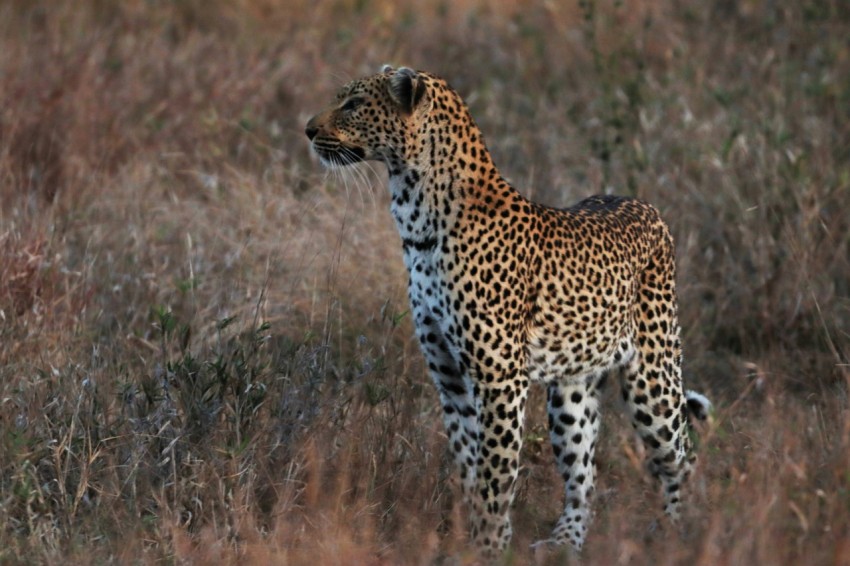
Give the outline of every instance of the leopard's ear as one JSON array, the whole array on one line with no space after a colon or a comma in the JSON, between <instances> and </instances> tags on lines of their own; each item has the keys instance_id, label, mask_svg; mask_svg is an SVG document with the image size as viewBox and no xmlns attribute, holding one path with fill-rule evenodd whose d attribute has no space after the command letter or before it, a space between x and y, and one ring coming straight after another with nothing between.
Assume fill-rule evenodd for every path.
<instances>
[{"instance_id":1,"label":"leopard's ear","mask_svg":"<svg viewBox=\"0 0 850 566\"><path fill-rule=\"evenodd\" d=\"M394 71L394 69L391 65L387 64L383 64L385 65L382 65L381 70L380 72L384 74L389 73Z\"/></svg>"},{"instance_id":2,"label":"leopard's ear","mask_svg":"<svg viewBox=\"0 0 850 566\"><path fill-rule=\"evenodd\" d=\"M401 67L390 77L389 86L390 95L403 112L408 114L412 112L423 98L426 92L425 81L419 76L417 72L406 67Z\"/></svg>"}]
</instances>

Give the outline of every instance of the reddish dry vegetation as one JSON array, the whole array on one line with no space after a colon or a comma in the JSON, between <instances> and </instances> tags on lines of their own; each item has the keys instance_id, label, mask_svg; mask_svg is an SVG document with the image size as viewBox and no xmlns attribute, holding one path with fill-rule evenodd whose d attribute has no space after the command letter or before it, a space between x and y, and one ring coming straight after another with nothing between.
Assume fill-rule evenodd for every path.
<instances>
[{"instance_id":1,"label":"reddish dry vegetation","mask_svg":"<svg viewBox=\"0 0 850 566\"><path fill-rule=\"evenodd\" d=\"M522 7L473 1L399 4L387 1L281 2L270 0L145 2L10 2L0 5L0 529L0 563L145 563L418 564L471 562L437 406L406 316L405 278L381 168L327 176L310 157L302 126L346 78L375 71L384 61L426 69L446 76L469 101L500 166L529 197L558 206L600 191L639 195L660 207L676 235L688 386L708 393L717 406L713 421L700 429L700 469L693 482L686 537L664 523L655 486L644 471L639 447L611 392L599 452L599 494L584 563L847 564L850 556L850 50L850 11L842 1L580 2L566 9L553 2ZM532 399L509 564L559 563L563 555L531 556L527 544L546 535L559 514L561 492L548 447L540 390Z\"/></svg>"}]
</instances>

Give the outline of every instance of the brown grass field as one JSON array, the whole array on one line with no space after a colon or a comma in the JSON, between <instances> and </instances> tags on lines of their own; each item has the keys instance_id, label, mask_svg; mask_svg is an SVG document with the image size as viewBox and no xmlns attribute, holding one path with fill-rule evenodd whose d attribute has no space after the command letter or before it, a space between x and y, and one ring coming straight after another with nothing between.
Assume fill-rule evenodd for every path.
<instances>
[{"instance_id":1,"label":"brown grass field","mask_svg":"<svg viewBox=\"0 0 850 566\"><path fill-rule=\"evenodd\" d=\"M216 0L4 0L0 13L0 564L468 564L475 560L466 543L463 510L446 449L439 408L406 314L405 274L381 165L328 175L310 154L303 125L347 79L374 72L385 62L428 70L445 77L466 97L499 167L528 197L560 207L600 191L640 196L658 205L676 236L687 386L705 392L716 404L712 421L699 429L700 466L692 484L684 535L663 520L657 488L645 471L638 442L612 390L604 409L596 514L582 559L584 564L850 564L850 6L842 0L586 0L569 2ZM573 559L566 554L532 555L527 545L546 536L560 513L562 492L547 441L543 391L535 389L530 402L519 490L513 510L515 537L504 564L561 564Z\"/></svg>"}]
</instances>

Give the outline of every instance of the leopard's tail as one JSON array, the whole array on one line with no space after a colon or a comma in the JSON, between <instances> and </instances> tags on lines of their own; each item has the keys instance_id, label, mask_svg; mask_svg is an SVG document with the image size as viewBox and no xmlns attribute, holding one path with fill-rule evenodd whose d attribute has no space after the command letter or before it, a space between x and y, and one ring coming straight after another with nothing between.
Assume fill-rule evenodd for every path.
<instances>
[{"instance_id":1,"label":"leopard's tail","mask_svg":"<svg viewBox=\"0 0 850 566\"><path fill-rule=\"evenodd\" d=\"M706 396L698 392L691 390L686 390L685 395L688 411L688 415L700 420L706 420L710 415L712 408L712 404Z\"/></svg>"}]
</instances>

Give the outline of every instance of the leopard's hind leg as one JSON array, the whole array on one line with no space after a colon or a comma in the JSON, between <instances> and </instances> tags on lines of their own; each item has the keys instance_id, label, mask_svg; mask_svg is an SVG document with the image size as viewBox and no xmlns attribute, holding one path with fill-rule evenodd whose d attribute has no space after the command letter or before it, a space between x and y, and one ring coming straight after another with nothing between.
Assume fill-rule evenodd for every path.
<instances>
[{"instance_id":1,"label":"leopard's hind leg","mask_svg":"<svg viewBox=\"0 0 850 566\"><path fill-rule=\"evenodd\" d=\"M622 374L622 395L629 408L633 425L646 446L649 468L652 474L660 479L662 484L665 512L674 522L679 519L683 484L688 477L695 459L689 438L686 398L682 383L681 366L682 359L675 287L675 271L671 243L668 239L639 277L637 299L633 307L633 321L636 334L637 354L626 365Z\"/></svg>"}]
</instances>

